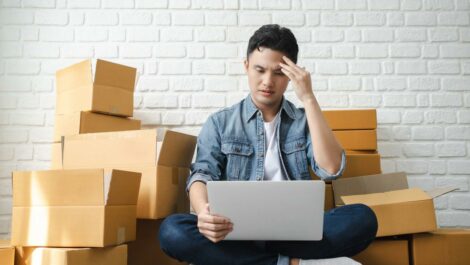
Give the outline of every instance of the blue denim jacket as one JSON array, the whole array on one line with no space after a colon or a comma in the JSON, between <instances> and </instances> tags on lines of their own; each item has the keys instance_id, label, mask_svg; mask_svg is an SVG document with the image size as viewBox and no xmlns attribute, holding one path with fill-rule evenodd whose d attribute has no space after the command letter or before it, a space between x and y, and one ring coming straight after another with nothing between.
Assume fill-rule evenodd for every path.
<instances>
[{"instance_id":1,"label":"blue denim jacket","mask_svg":"<svg viewBox=\"0 0 470 265\"><path fill-rule=\"evenodd\" d=\"M191 165L191 174L187 182L187 192L193 182L198 181L205 182L215 180L263 180L264 174L265 144L264 126L262 114L253 103L250 94L245 99L231 107L223 109L211 115L204 125L198 137L196 162ZM313 153L312 144L305 113L303 108L297 108L290 102L284 98L282 102L280 121L276 129L278 138L280 159L283 172L288 180L310 180L309 165L314 170L315 174L324 180L332 180L340 176L344 170L346 161L344 150L342 154L341 167L337 173L332 175L317 165Z\"/></svg>"}]
</instances>

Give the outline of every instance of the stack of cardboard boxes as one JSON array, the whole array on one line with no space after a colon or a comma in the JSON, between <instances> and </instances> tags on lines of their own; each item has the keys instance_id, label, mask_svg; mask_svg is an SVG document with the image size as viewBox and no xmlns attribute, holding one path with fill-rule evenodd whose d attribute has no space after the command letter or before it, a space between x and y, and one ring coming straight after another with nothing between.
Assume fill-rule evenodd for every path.
<instances>
[{"instance_id":1,"label":"stack of cardboard boxes","mask_svg":"<svg viewBox=\"0 0 470 265\"><path fill-rule=\"evenodd\" d=\"M156 231L150 235L141 233L147 221L138 224L137 218L146 218L158 225L160 219L179 211L187 211L189 207L184 188L196 142L196 137L171 131L159 135L156 130L140 130L140 121L131 119L133 112L133 94L136 70L125 66L98 60L93 82L91 62L85 61L58 71L56 75L57 91L56 119L51 170L13 173L13 212L11 245L16 246L16 264L34 265L45 264L69 265L74 264L119 265L130 264L142 264L139 259L141 254L156 253L150 262L154 264L161 264L170 259L163 254L160 249L142 242L142 236L156 240ZM139 248L131 247L125 244L135 240ZM2 254L5 247L0 247ZM140 232L136 239L136 231Z\"/></svg>"}]
</instances>

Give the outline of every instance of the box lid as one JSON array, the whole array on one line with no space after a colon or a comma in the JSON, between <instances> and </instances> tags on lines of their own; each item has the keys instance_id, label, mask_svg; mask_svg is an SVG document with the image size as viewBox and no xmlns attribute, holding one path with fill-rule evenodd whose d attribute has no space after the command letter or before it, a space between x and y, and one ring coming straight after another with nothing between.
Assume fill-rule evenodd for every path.
<instances>
[{"instance_id":1,"label":"box lid","mask_svg":"<svg viewBox=\"0 0 470 265\"><path fill-rule=\"evenodd\" d=\"M432 198L419 188L414 188L412 189L406 189L386 192L357 195L341 196L343 202L346 204L362 203L369 206L393 204L414 201L419 201L431 199Z\"/></svg>"},{"instance_id":2,"label":"box lid","mask_svg":"<svg viewBox=\"0 0 470 265\"><path fill-rule=\"evenodd\" d=\"M12 248L10 241L11 240L1 239L0 240L0 249L8 248Z\"/></svg>"},{"instance_id":3,"label":"box lid","mask_svg":"<svg viewBox=\"0 0 470 265\"><path fill-rule=\"evenodd\" d=\"M173 167L184 167L189 168L193 157L197 138L193 136L189 136L185 134L174 131L168 130L165 133L158 156L157 164L159 165Z\"/></svg>"},{"instance_id":4,"label":"box lid","mask_svg":"<svg viewBox=\"0 0 470 265\"><path fill-rule=\"evenodd\" d=\"M56 79L57 91L58 93L62 92L66 90L93 84L92 69L91 60L86 60L81 62L59 70L56 73Z\"/></svg>"},{"instance_id":5,"label":"box lid","mask_svg":"<svg viewBox=\"0 0 470 265\"><path fill-rule=\"evenodd\" d=\"M136 76L136 69L131 67L126 66L110 62L98 59L96 64L95 81L94 83L97 85L117 87L133 92L135 84Z\"/></svg>"},{"instance_id":6,"label":"box lid","mask_svg":"<svg viewBox=\"0 0 470 265\"><path fill-rule=\"evenodd\" d=\"M103 169L81 169L77 170L53 170L31 171L17 171L13 172L13 207L42 206L90 206L113 205L136 205L140 181L141 173L117 170L107 172Z\"/></svg>"}]
</instances>

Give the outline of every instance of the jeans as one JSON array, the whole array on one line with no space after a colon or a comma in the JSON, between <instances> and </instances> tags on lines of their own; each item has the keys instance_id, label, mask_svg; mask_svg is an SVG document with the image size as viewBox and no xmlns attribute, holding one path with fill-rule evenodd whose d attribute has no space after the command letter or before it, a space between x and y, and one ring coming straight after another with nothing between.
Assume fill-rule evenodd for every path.
<instances>
[{"instance_id":1,"label":"jeans","mask_svg":"<svg viewBox=\"0 0 470 265\"><path fill-rule=\"evenodd\" d=\"M160 244L163 251L168 255L176 259L198 265L260 264L261 265L288 264L290 258L313 259L331 258L345 256L350 257L364 250L374 239L378 228L376 216L370 208L362 204L353 204L332 209L324 213L323 239L319 241L224 241L213 243L200 233L197 226L197 216L190 214L174 214L165 219L161 225L159 233Z\"/></svg>"}]
</instances>

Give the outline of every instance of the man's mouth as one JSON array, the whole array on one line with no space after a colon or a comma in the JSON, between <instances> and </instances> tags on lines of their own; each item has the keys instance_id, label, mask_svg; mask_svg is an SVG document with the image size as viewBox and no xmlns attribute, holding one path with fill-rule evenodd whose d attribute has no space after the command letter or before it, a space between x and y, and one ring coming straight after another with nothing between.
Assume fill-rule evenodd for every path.
<instances>
[{"instance_id":1,"label":"man's mouth","mask_svg":"<svg viewBox=\"0 0 470 265\"><path fill-rule=\"evenodd\" d=\"M258 91L264 94L270 94L268 95L273 94L274 94L274 91L270 90L265 90L262 89L258 90Z\"/></svg>"}]
</instances>

